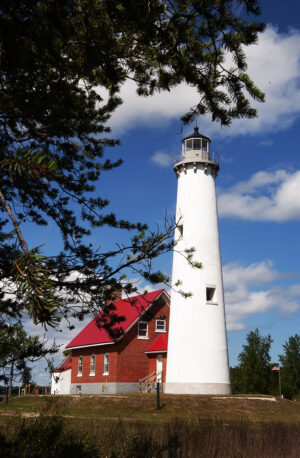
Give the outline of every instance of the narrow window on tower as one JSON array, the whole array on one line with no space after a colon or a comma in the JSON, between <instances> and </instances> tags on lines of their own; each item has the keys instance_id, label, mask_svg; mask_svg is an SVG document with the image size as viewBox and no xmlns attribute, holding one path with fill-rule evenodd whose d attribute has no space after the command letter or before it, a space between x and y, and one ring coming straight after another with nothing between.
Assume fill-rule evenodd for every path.
<instances>
[{"instance_id":1,"label":"narrow window on tower","mask_svg":"<svg viewBox=\"0 0 300 458\"><path fill-rule=\"evenodd\" d=\"M182 240L183 238L183 225L182 223L177 226L178 227L178 231L179 235L178 240Z\"/></svg>"},{"instance_id":2,"label":"narrow window on tower","mask_svg":"<svg viewBox=\"0 0 300 458\"><path fill-rule=\"evenodd\" d=\"M206 302L212 304L217 304L216 289L217 288L213 285L210 285L206 287Z\"/></svg>"}]
</instances>

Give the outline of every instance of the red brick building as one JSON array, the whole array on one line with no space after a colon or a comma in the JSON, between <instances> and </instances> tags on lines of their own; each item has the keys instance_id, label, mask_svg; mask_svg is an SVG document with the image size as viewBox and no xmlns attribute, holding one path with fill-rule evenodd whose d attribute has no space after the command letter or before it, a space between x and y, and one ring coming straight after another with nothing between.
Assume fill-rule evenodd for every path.
<instances>
[{"instance_id":1,"label":"red brick building","mask_svg":"<svg viewBox=\"0 0 300 458\"><path fill-rule=\"evenodd\" d=\"M109 319L113 322L116 317L122 317L122 321L111 326L112 332L104 328L101 313L95 318L68 344L66 348L72 350L71 367L71 380L70 393L83 393L90 394L134 392L139 390L139 380L145 378L155 372L156 378L164 383L165 381L167 350L170 296L163 290L158 290L147 294L126 299L119 299L113 302L114 309Z\"/></svg>"}]
</instances>

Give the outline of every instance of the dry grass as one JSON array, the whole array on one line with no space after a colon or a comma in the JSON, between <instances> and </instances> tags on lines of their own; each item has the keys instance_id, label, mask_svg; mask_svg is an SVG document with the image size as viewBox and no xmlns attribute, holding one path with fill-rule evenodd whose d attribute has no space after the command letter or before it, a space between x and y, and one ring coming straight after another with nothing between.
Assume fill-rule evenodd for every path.
<instances>
[{"instance_id":1,"label":"dry grass","mask_svg":"<svg viewBox=\"0 0 300 458\"><path fill-rule=\"evenodd\" d=\"M271 458L298 458L300 454L300 402L277 399L274 403L266 400L221 398L206 396L161 395L162 408L157 411L155 394L143 394L107 396L76 396L54 397L31 396L11 399L8 405L0 403L0 455L6 457L57 458L69 456L81 458L200 458L250 458L254 457Z\"/></svg>"}]
</instances>

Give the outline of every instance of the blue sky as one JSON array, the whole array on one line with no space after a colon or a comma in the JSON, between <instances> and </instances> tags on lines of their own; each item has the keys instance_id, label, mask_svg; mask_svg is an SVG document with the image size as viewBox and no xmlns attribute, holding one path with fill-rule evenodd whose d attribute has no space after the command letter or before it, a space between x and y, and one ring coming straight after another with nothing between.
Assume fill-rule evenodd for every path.
<instances>
[{"instance_id":1,"label":"blue sky","mask_svg":"<svg viewBox=\"0 0 300 458\"><path fill-rule=\"evenodd\" d=\"M300 154L299 142L300 122L300 7L296 1L263 0L262 19L268 25L257 45L246 50L250 75L254 81L266 94L266 103L258 105L259 115L257 119L236 121L228 128L223 128L206 118L198 120L199 131L212 138L212 149L220 153L220 171L217 181L220 233L227 316L230 364L235 365L247 333L258 327L263 334L270 334L274 340L271 353L276 363L284 342L300 330ZM96 186L100 196L111 199L110 209L120 217L147 222L152 229L163 224L165 210L171 217L175 211L177 182L172 166L172 157L180 151L181 139L193 130L193 125L181 129L180 117L197 99L196 91L183 85L166 94L158 94L148 100L136 97L132 83L126 83L122 90L124 103L113 116L110 123L114 136L121 139L122 145L107 152L112 158L123 157L124 163L119 169L106 173ZM36 246L44 242L47 233L48 253L57 249L57 232L53 225L46 232L33 232L32 244ZM115 243L120 235L118 231L98 231L93 236L93 244L106 247ZM67 344L81 328L82 324L74 332L66 331L55 336L58 343ZM156 266L171 274L172 257L170 253L159 260ZM48 377L40 363L33 370L38 383L48 383ZM30 332L36 333L37 329L29 325Z\"/></svg>"}]
</instances>

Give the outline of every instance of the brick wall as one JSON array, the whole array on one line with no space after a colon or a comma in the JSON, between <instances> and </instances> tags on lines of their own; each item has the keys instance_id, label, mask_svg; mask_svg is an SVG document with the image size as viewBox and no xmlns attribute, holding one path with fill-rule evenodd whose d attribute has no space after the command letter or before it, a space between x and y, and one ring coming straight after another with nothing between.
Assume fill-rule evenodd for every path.
<instances>
[{"instance_id":1,"label":"brick wall","mask_svg":"<svg viewBox=\"0 0 300 458\"><path fill-rule=\"evenodd\" d=\"M148 321L148 339L138 339L138 324L136 323L124 336L119 343L110 345L98 346L72 350L72 372L71 383L77 384L88 383L104 383L117 382L121 383L138 382L139 378L145 377L152 371L156 370L156 355L150 357L144 353L149 346L156 338L160 334L155 331L156 319L166 319L166 328L168 332L169 318L169 306L160 298L151 308L146 319L142 316L141 321ZM109 353L109 376L103 376L104 358L104 353ZM95 354L95 376L90 376L90 363L92 354ZM82 376L78 376L78 357L83 356L82 371ZM165 374L166 364L166 354L163 354L163 374Z\"/></svg>"},{"instance_id":2,"label":"brick wall","mask_svg":"<svg viewBox=\"0 0 300 458\"><path fill-rule=\"evenodd\" d=\"M104 346L99 346L72 350L72 372L71 383L105 383L108 381L113 382L117 381L117 355L116 351L112 351L112 347L115 347L115 345L106 345ZM109 352L109 376L103 375L104 369L104 354ZM95 356L95 375L90 375L90 368L91 356L93 353ZM78 359L79 355L83 357L82 372L82 376L78 376Z\"/></svg>"},{"instance_id":3,"label":"brick wall","mask_svg":"<svg viewBox=\"0 0 300 458\"><path fill-rule=\"evenodd\" d=\"M147 376L152 370L156 370L156 365L154 369L150 369L149 363L150 361L148 355L145 354L145 351L154 340L158 337L159 333L155 332L155 321L159 318L165 317L168 331L169 315L169 306L162 302L157 301L151 308L151 313L152 317L148 323L148 339L138 339L138 324L135 325L124 337L118 346L118 353L117 374L119 382L137 382L139 378ZM144 321L143 316L140 321Z\"/></svg>"}]
</instances>

